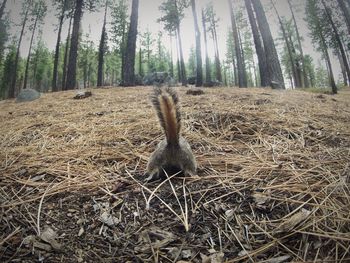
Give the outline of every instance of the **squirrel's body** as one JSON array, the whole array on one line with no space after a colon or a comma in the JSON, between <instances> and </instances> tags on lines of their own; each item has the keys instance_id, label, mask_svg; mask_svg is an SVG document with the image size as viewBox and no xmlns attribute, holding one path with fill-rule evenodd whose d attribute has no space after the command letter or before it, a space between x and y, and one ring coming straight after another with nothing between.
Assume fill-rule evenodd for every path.
<instances>
[{"instance_id":1,"label":"squirrel's body","mask_svg":"<svg viewBox=\"0 0 350 263\"><path fill-rule=\"evenodd\" d=\"M154 93L152 97L152 102L157 111L160 123L165 132L166 138L159 143L156 149L152 154L148 163L147 172L149 175L149 180L159 179L163 173L163 169L167 172L169 176L181 170L185 176L195 174L196 170L196 162L189 144L180 134L181 118L178 103L178 97L174 90L170 88L163 88L158 87L154 89Z\"/></svg>"}]
</instances>

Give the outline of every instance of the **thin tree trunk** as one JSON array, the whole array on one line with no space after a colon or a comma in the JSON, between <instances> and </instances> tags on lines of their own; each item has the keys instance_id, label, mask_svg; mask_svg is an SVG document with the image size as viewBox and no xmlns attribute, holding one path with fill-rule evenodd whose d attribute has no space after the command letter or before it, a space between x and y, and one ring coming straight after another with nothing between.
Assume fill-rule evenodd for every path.
<instances>
[{"instance_id":1,"label":"thin tree trunk","mask_svg":"<svg viewBox=\"0 0 350 263\"><path fill-rule=\"evenodd\" d=\"M33 27L32 34L30 42L28 54L26 64L25 70L24 81L23 89L26 89L27 87L28 75L30 59L31 55L31 51L34 37L38 20L38 14L35 19L35 21Z\"/></svg>"},{"instance_id":2,"label":"thin tree trunk","mask_svg":"<svg viewBox=\"0 0 350 263\"><path fill-rule=\"evenodd\" d=\"M122 37L121 46L121 55L120 53L121 57L121 77L122 79L124 75L125 63L125 55L126 43L125 45L126 26L124 22L123 25Z\"/></svg>"},{"instance_id":3,"label":"thin tree trunk","mask_svg":"<svg viewBox=\"0 0 350 263\"><path fill-rule=\"evenodd\" d=\"M205 46L205 53L206 57L205 60L206 76L205 83L206 85L210 85L211 81L211 76L210 63L208 53L207 33L207 32L205 20L204 9L202 9L202 21L203 31Z\"/></svg>"},{"instance_id":4,"label":"thin tree trunk","mask_svg":"<svg viewBox=\"0 0 350 263\"><path fill-rule=\"evenodd\" d=\"M6 6L7 0L3 0L3 1L0 7L0 21L2 19L4 12Z\"/></svg>"},{"instance_id":5,"label":"thin tree trunk","mask_svg":"<svg viewBox=\"0 0 350 263\"><path fill-rule=\"evenodd\" d=\"M129 31L128 33L127 46L125 54L124 68L122 82L123 82L123 86L134 86L135 84L135 62L136 44L137 34L138 18L138 14L139 0L133 0L132 3L132 9L131 13Z\"/></svg>"},{"instance_id":6,"label":"thin tree trunk","mask_svg":"<svg viewBox=\"0 0 350 263\"><path fill-rule=\"evenodd\" d=\"M179 43L178 36L178 32L176 30L176 44L177 60L177 70L178 82L182 82L182 78L180 60Z\"/></svg>"},{"instance_id":7,"label":"thin tree trunk","mask_svg":"<svg viewBox=\"0 0 350 263\"><path fill-rule=\"evenodd\" d=\"M140 46L139 51L139 76L141 77L143 76L142 63L142 49Z\"/></svg>"},{"instance_id":8,"label":"thin tree trunk","mask_svg":"<svg viewBox=\"0 0 350 263\"><path fill-rule=\"evenodd\" d=\"M216 28L215 22L214 21L213 32L212 31L214 45L215 53L215 58L216 74L216 78L219 82L223 82L222 81L221 64L220 59L218 47L218 42Z\"/></svg>"},{"instance_id":9,"label":"thin tree trunk","mask_svg":"<svg viewBox=\"0 0 350 263\"><path fill-rule=\"evenodd\" d=\"M22 25L22 27L19 40L17 46L16 55L14 65L14 74L13 74L11 86L9 90L9 98L14 98L15 96L16 87L17 75L18 64L19 58L20 48L22 40L24 33L24 31L26 24L28 16L28 13L31 6L32 1L31 0L28 4L24 17Z\"/></svg>"},{"instance_id":10,"label":"thin tree trunk","mask_svg":"<svg viewBox=\"0 0 350 263\"><path fill-rule=\"evenodd\" d=\"M106 28L106 18L108 6L108 0L106 0L105 6L105 10L103 23L100 41L99 47L98 62L98 67L97 86L99 87L103 86L103 79L104 61L105 47L107 35Z\"/></svg>"},{"instance_id":11,"label":"thin tree trunk","mask_svg":"<svg viewBox=\"0 0 350 263\"><path fill-rule=\"evenodd\" d=\"M181 66L181 70L182 86L187 86L187 81L186 70L184 61L182 45L181 35L180 30L180 26L178 25L177 29L179 45L180 61Z\"/></svg>"},{"instance_id":12,"label":"thin tree trunk","mask_svg":"<svg viewBox=\"0 0 350 263\"><path fill-rule=\"evenodd\" d=\"M173 52L172 35L170 31L170 66L169 64L170 70L170 74L171 78L174 78L174 72L173 57Z\"/></svg>"},{"instance_id":13,"label":"thin tree trunk","mask_svg":"<svg viewBox=\"0 0 350 263\"><path fill-rule=\"evenodd\" d=\"M294 59L292 52L291 44L289 41L289 39L282 20L277 10L273 1L272 0L270 1L278 18L279 23L281 28L284 40L286 45L289 58L291 65L292 72L295 85L296 88L300 88L301 86L298 79L297 72Z\"/></svg>"},{"instance_id":14,"label":"thin tree trunk","mask_svg":"<svg viewBox=\"0 0 350 263\"><path fill-rule=\"evenodd\" d=\"M253 12L251 0L245 0L245 4L247 11L252 31L254 42L255 47L258 59L259 68L260 80L260 84L263 88L269 85L268 80L268 72L266 60L266 57L263 45L261 41L259 30L254 16L254 12Z\"/></svg>"},{"instance_id":15,"label":"thin tree trunk","mask_svg":"<svg viewBox=\"0 0 350 263\"><path fill-rule=\"evenodd\" d=\"M274 88L278 88L285 89L285 86L282 71L277 53L272 35L270 29L263 7L260 0L252 0L253 5L256 15L260 31L263 41L264 45L264 49L266 54L269 77L269 84Z\"/></svg>"},{"instance_id":16,"label":"thin tree trunk","mask_svg":"<svg viewBox=\"0 0 350 263\"><path fill-rule=\"evenodd\" d=\"M69 21L69 25L67 37L65 47L65 51L64 56L62 80L61 89L63 90L67 90L66 84L67 70L67 66L69 50L69 43L71 30L72 18L72 16Z\"/></svg>"},{"instance_id":17,"label":"thin tree trunk","mask_svg":"<svg viewBox=\"0 0 350 263\"><path fill-rule=\"evenodd\" d=\"M339 62L342 75L343 79L344 85L347 86L348 80L347 81L347 76L345 68L343 59L338 49L336 50L336 54L338 58Z\"/></svg>"},{"instance_id":18,"label":"thin tree trunk","mask_svg":"<svg viewBox=\"0 0 350 263\"><path fill-rule=\"evenodd\" d=\"M348 83L350 83L350 71L349 62L348 64L346 53L337 28L332 18L332 16L331 12L324 2L324 0L322 0L322 3L325 9L326 14L329 21L332 27L334 33L335 39L338 45L341 55L343 58L343 60L345 68L348 78Z\"/></svg>"},{"instance_id":19,"label":"thin tree trunk","mask_svg":"<svg viewBox=\"0 0 350 263\"><path fill-rule=\"evenodd\" d=\"M69 56L67 75L67 81L66 86L67 90L75 89L76 85L76 79L77 63L77 59L79 43L79 34L81 17L82 17L83 0L76 0L76 4L75 8L73 26L71 40Z\"/></svg>"},{"instance_id":20,"label":"thin tree trunk","mask_svg":"<svg viewBox=\"0 0 350 263\"><path fill-rule=\"evenodd\" d=\"M230 11L231 23L234 41L235 43L235 52L237 60L238 78L238 83L240 88L247 87L247 81L244 64L242 57L242 52L239 38L237 26L233 9L232 1L228 0Z\"/></svg>"},{"instance_id":21,"label":"thin tree trunk","mask_svg":"<svg viewBox=\"0 0 350 263\"><path fill-rule=\"evenodd\" d=\"M303 78L301 78L301 83L302 87L309 87L309 81L308 81L304 56L303 50L301 42L301 37L299 33L299 29L297 24L295 16L290 0L287 0L292 16L293 21L298 42L300 55L301 55L302 65L303 74Z\"/></svg>"},{"instance_id":22,"label":"thin tree trunk","mask_svg":"<svg viewBox=\"0 0 350 263\"><path fill-rule=\"evenodd\" d=\"M56 45L54 59L53 75L52 84L52 91L54 92L58 91L57 82L58 68L59 54L60 50L61 34L64 17L65 11L66 10L67 0L64 0L64 1L61 14L59 20L59 27L57 36L57 40Z\"/></svg>"},{"instance_id":23,"label":"thin tree trunk","mask_svg":"<svg viewBox=\"0 0 350 263\"><path fill-rule=\"evenodd\" d=\"M191 0L192 13L193 15L195 28L196 44L196 87L199 87L203 85L203 73L202 64L201 45L201 37L199 28L197 15L196 8L195 0Z\"/></svg>"}]
</instances>

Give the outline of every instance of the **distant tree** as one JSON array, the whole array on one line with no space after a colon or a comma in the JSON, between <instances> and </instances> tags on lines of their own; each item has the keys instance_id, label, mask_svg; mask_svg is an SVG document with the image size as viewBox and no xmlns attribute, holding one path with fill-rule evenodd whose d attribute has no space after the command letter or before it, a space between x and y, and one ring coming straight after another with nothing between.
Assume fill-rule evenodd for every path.
<instances>
[{"instance_id":1,"label":"distant tree","mask_svg":"<svg viewBox=\"0 0 350 263\"><path fill-rule=\"evenodd\" d=\"M53 65L52 56L50 50L46 47L41 38L33 51L31 62L30 63L33 70L32 76L31 76L33 84L32 87L38 90L43 92L47 92L51 85L53 69Z\"/></svg>"},{"instance_id":2,"label":"distant tree","mask_svg":"<svg viewBox=\"0 0 350 263\"><path fill-rule=\"evenodd\" d=\"M106 24L106 20L108 4L108 0L106 0L105 6L105 10L103 23L100 41L99 45L98 60L98 69L97 82L97 86L100 87L104 85L103 82L104 60L104 56L107 50L107 37Z\"/></svg>"},{"instance_id":3,"label":"distant tree","mask_svg":"<svg viewBox=\"0 0 350 263\"><path fill-rule=\"evenodd\" d=\"M30 15L33 20L33 24L29 27L32 32L29 48L26 65L24 79L23 89L27 89L28 75L29 65L34 36L38 25L42 23L44 18L46 14L47 8L46 4L44 0L39 0L35 1Z\"/></svg>"},{"instance_id":4,"label":"distant tree","mask_svg":"<svg viewBox=\"0 0 350 263\"><path fill-rule=\"evenodd\" d=\"M227 34L226 45L226 50L227 48L226 55L226 62L230 64L231 64L233 70L233 74L232 78L234 86L238 86L238 79L237 70L236 59L235 46L234 48L235 43L234 42L232 30L229 30Z\"/></svg>"},{"instance_id":5,"label":"distant tree","mask_svg":"<svg viewBox=\"0 0 350 263\"><path fill-rule=\"evenodd\" d=\"M90 38L89 34L86 34L83 41L81 41L79 49L80 49L78 60L79 74L80 80L82 77L83 83L83 87L86 88L96 83L97 69L97 53L96 48L93 41L88 38Z\"/></svg>"},{"instance_id":6,"label":"distant tree","mask_svg":"<svg viewBox=\"0 0 350 263\"><path fill-rule=\"evenodd\" d=\"M66 84L67 72L67 65L68 61L69 47L70 37L71 31L72 19L73 17L71 16L69 20L69 24L67 36L65 46L64 53L64 57L62 73L62 90L66 90L67 88Z\"/></svg>"},{"instance_id":7,"label":"distant tree","mask_svg":"<svg viewBox=\"0 0 350 263\"><path fill-rule=\"evenodd\" d=\"M196 5L195 0L191 0L191 4L192 12L194 20L195 31L196 43L196 87L199 87L203 85L203 73L202 64L201 45L201 36L199 28L197 14L196 9Z\"/></svg>"},{"instance_id":8,"label":"distant tree","mask_svg":"<svg viewBox=\"0 0 350 263\"><path fill-rule=\"evenodd\" d=\"M58 18L58 29L57 38L54 57L54 62L52 84L52 90L53 92L58 91L57 81L58 73L58 65L60 53L61 36L62 28L64 20L66 13L69 8L73 8L70 6L73 4L72 0L54 0L54 3L60 11Z\"/></svg>"},{"instance_id":9,"label":"distant tree","mask_svg":"<svg viewBox=\"0 0 350 263\"><path fill-rule=\"evenodd\" d=\"M305 64L304 54L301 41L301 36L299 32L299 28L297 24L294 12L292 2L291 4L291 0L287 0L292 16L293 21L297 38L299 50L301 57L302 66L303 70L303 76L301 79L301 83L302 87L309 87L309 82L307 77L306 62Z\"/></svg>"},{"instance_id":10,"label":"distant tree","mask_svg":"<svg viewBox=\"0 0 350 263\"><path fill-rule=\"evenodd\" d=\"M236 59L237 63L238 77L238 81L239 87L247 87L247 81L244 63L242 56L241 44L239 40L238 28L237 27L235 15L233 9L232 1L228 0L230 12L232 31L235 44L234 46L235 48Z\"/></svg>"},{"instance_id":11,"label":"distant tree","mask_svg":"<svg viewBox=\"0 0 350 263\"><path fill-rule=\"evenodd\" d=\"M16 56L16 46L12 44L12 45L9 46L7 55L6 56L4 60L3 69L0 84L0 98L4 99L8 97L7 90L8 92L8 87L10 86L12 81L12 77L14 74L14 68Z\"/></svg>"},{"instance_id":12,"label":"distant tree","mask_svg":"<svg viewBox=\"0 0 350 263\"><path fill-rule=\"evenodd\" d=\"M260 86L265 87L269 85L268 80L268 69L267 65L265 52L263 44L261 41L261 37L253 10L251 0L245 0L245 4L248 15L249 21L251 26L254 42L256 53L258 58L260 78Z\"/></svg>"},{"instance_id":13,"label":"distant tree","mask_svg":"<svg viewBox=\"0 0 350 263\"><path fill-rule=\"evenodd\" d=\"M329 55L328 50L328 46L325 37L324 25L321 23L321 19L325 19L321 15L320 11L321 11L317 4L316 0L310 0L306 2L306 14L307 12L306 20L310 31L310 35L317 48L322 54L323 58L325 59L328 71L329 83L332 89L332 93L335 94L337 93L337 87L334 78L332 66Z\"/></svg>"},{"instance_id":14,"label":"distant tree","mask_svg":"<svg viewBox=\"0 0 350 263\"><path fill-rule=\"evenodd\" d=\"M209 84L211 81L211 75L210 62L208 52L207 32L206 22L204 9L202 9L202 22L204 39L205 47L205 65L206 71L205 85L209 85Z\"/></svg>"},{"instance_id":15,"label":"distant tree","mask_svg":"<svg viewBox=\"0 0 350 263\"><path fill-rule=\"evenodd\" d=\"M32 6L32 0L28 0L30 1L24 1L22 5L21 20L21 30L18 42L17 43L16 57L15 58L14 66L11 84L9 91L9 98L14 98L15 96L16 89L17 75L18 66L20 55L20 48L26 25L28 18L29 12Z\"/></svg>"},{"instance_id":16,"label":"distant tree","mask_svg":"<svg viewBox=\"0 0 350 263\"><path fill-rule=\"evenodd\" d=\"M139 0L133 0L132 3L132 9L130 19L130 24L128 34L126 51L125 52L125 63L123 64L123 68L122 85L125 86L134 86L135 84L135 62L136 44L137 34L138 16Z\"/></svg>"},{"instance_id":17,"label":"distant tree","mask_svg":"<svg viewBox=\"0 0 350 263\"><path fill-rule=\"evenodd\" d=\"M2 64L3 58L5 51L5 44L7 41L9 37L8 29L8 25L9 23L8 19L4 18L0 19L0 70Z\"/></svg>"},{"instance_id":18,"label":"distant tree","mask_svg":"<svg viewBox=\"0 0 350 263\"><path fill-rule=\"evenodd\" d=\"M181 21L184 16L184 10L188 7L189 3L188 0L167 0L163 2L159 8L163 15L158 21L164 24L164 29L168 32L176 32L176 36L177 38L179 55L180 59L178 67L180 70L182 85L185 86L187 85L187 81L186 70L183 55L181 35L180 26Z\"/></svg>"},{"instance_id":19,"label":"distant tree","mask_svg":"<svg viewBox=\"0 0 350 263\"><path fill-rule=\"evenodd\" d=\"M141 46L145 49L147 62L147 72L148 74L156 70L156 65L155 67L154 61L151 56L152 56L152 46L153 46L155 41L152 36L152 33L151 33L148 28L140 37L141 37Z\"/></svg>"},{"instance_id":20,"label":"distant tree","mask_svg":"<svg viewBox=\"0 0 350 263\"><path fill-rule=\"evenodd\" d=\"M290 40L288 32L286 30L285 25L281 18L273 1L271 0L271 3L278 19L280 26L282 32L283 40L285 43L287 50L290 62L290 64L289 64L291 68L292 74L294 81L294 85L296 88L300 88L302 86L300 77L297 71L295 60L295 57L293 53L292 43Z\"/></svg>"},{"instance_id":21,"label":"distant tree","mask_svg":"<svg viewBox=\"0 0 350 263\"><path fill-rule=\"evenodd\" d=\"M196 76L196 52L193 46L190 49L189 57L188 62L188 68L189 76L193 77Z\"/></svg>"},{"instance_id":22,"label":"distant tree","mask_svg":"<svg viewBox=\"0 0 350 263\"><path fill-rule=\"evenodd\" d=\"M116 45L114 54L118 55L121 61L120 68L120 75L123 76L123 72L125 60L125 53L127 36L128 28L128 7L125 0L117 0L110 2L111 16L111 27L110 32L112 42Z\"/></svg>"},{"instance_id":23,"label":"distant tree","mask_svg":"<svg viewBox=\"0 0 350 263\"><path fill-rule=\"evenodd\" d=\"M255 11L258 24L264 45L264 50L266 55L267 61L268 70L269 84L270 86L274 81L278 86L279 88L283 89L285 88L283 76L275 45L265 13L264 9L260 1L261 0L251 0Z\"/></svg>"},{"instance_id":24,"label":"distant tree","mask_svg":"<svg viewBox=\"0 0 350 263\"><path fill-rule=\"evenodd\" d=\"M332 16L333 16L332 13L331 9L327 6L324 0L321 0L323 6L325 10L325 15L328 20L331 27L334 39L335 42L340 52L342 62L344 65L345 70L347 75L347 79L348 79L346 84L348 83L350 86L350 67L348 62L346 53L340 34Z\"/></svg>"},{"instance_id":25,"label":"distant tree","mask_svg":"<svg viewBox=\"0 0 350 263\"><path fill-rule=\"evenodd\" d=\"M345 2L343 1L345 0L337 0L339 6L343 13L343 17L344 16L347 27L348 33L350 36L350 2L348 7L347 7Z\"/></svg>"},{"instance_id":26,"label":"distant tree","mask_svg":"<svg viewBox=\"0 0 350 263\"><path fill-rule=\"evenodd\" d=\"M209 24L208 31L212 33L211 34L213 40L215 57L215 65L216 79L220 82L222 82L222 78L221 65L219 53L218 44L217 29L217 25L219 20L217 17L217 15L214 10L212 4L210 4L206 7L205 12L205 19L208 24Z\"/></svg>"},{"instance_id":27,"label":"distant tree","mask_svg":"<svg viewBox=\"0 0 350 263\"><path fill-rule=\"evenodd\" d=\"M0 21L2 19L4 12L6 6L7 0L3 0L2 4L0 6Z\"/></svg>"}]
</instances>

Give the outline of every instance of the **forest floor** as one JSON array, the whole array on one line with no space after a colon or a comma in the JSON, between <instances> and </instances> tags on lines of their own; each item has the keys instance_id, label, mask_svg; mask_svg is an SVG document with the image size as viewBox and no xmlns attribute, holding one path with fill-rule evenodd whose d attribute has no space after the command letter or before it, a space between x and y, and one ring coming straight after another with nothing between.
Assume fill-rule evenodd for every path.
<instances>
[{"instance_id":1,"label":"forest floor","mask_svg":"<svg viewBox=\"0 0 350 263\"><path fill-rule=\"evenodd\" d=\"M0 101L0 262L213 262L350 262L350 89L343 90L337 95L314 94L302 91L279 91L268 89L247 89L225 88L205 89L205 94L200 96L185 95L186 89L178 88L182 110L182 133L191 145L199 166L197 176L189 178L174 177L162 182L145 183L145 170L149 156L163 136L150 100L151 87L92 89L92 97L73 101L75 91L45 94L38 100L27 103L16 103L12 100Z\"/></svg>"}]
</instances>

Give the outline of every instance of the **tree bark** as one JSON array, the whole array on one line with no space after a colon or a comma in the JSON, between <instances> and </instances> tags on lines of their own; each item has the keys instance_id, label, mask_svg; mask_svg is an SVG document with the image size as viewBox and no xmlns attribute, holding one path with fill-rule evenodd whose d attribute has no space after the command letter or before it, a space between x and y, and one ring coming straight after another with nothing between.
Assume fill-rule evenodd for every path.
<instances>
[{"instance_id":1,"label":"tree bark","mask_svg":"<svg viewBox=\"0 0 350 263\"><path fill-rule=\"evenodd\" d=\"M309 81L308 81L304 56L304 54L301 42L301 37L299 33L299 29L297 25L295 16L290 0L287 0L292 16L297 37L299 48L299 50L301 57L302 62L303 78L301 78L301 83L302 87L309 87Z\"/></svg>"},{"instance_id":2,"label":"tree bark","mask_svg":"<svg viewBox=\"0 0 350 263\"><path fill-rule=\"evenodd\" d=\"M344 65L347 75L348 79L348 83L350 83L350 69L346 54L342 41L337 28L333 20L332 15L330 10L326 5L324 1L325 0L322 0L322 3L325 9L326 15L330 23L333 30L335 39L338 45L341 55L343 59Z\"/></svg>"},{"instance_id":3,"label":"tree bark","mask_svg":"<svg viewBox=\"0 0 350 263\"><path fill-rule=\"evenodd\" d=\"M205 63L206 73L205 84L208 85L211 83L211 76L210 63L208 53L207 33L207 32L205 20L204 10L202 8L202 21L203 31L205 46L205 56L206 54Z\"/></svg>"},{"instance_id":4,"label":"tree bark","mask_svg":"<svg viewBox=\"0 0 350 263\"><path fill-rule=\"evenodd\" d=\"M58 68L59 54L60 50L61 34L64 18L64 16L66 8L67 0L64 0L64 1L61 13L59 20L59 26L58 30L56 46L55 50L54 61L53 73L52 86L52 91L54 92L58 91L57 82Z\"/></svg>"},{"instance_id":5,"label":"tree bark","mask_svg":"<svg viewBox=\"0 0 350 263\"><path fill-rule=\"evenodd\" d=\"M28 74L30 59L31 55L31 51L34 37L38 20L38 14L35 19L35 21L33 27L32 34L30 42L28 54L26 63L24 79L23 89L25 89L27 88Z\"/></svg>"},{"instance_id":6,"label":"tree bark","mask_svg":"<svg viewBox=\"0 0 350 263\"><path fill-rule=\"evenodd\" d=\"M238 78L238 83L240 88L247 87L247 81L244 64L242 56L242 52L240 43L239 38L237 26L233 9L232 1L228 0L230 11L231 23L234 41L235 43L235 52L237 60Z\"/></svg>"},{"instance_id":7,"label":"tree bark","mask_svg":"<svg viewBox=\"0 0 350 263\"><path fill-rule=\"evenodd\" d=\"M255 47L258 59L259 68L260 80L260 84L263 88L269 85L268 80L268 72L266 60L266 57L263 45L261 41L259 30L254 16L254 12L253 12L251 0L245 0L245 4L247 11L252 31L254 42Z\"/></svg>"},{"instance_id":8,"label":"tree bark","mask_svg":"<svg viewBox=\"0 0 350 263\"><path fill-rule=\"evenodd\" d=\"M72 16L69 21L69 25L67 37L65 47L64 59L63 66L62 82L61 86L62 85L61 89L63 90L67 90L66 84L67 70L67 65L69 50L69 43L71 30L72 18Z\"/></svg>"},{"instance_id":9,"label":"tree bark","mask_svg":"<svg viewBox=\"0 0 350 263\"><path fill-rule=\"evenodd\" d=\"M173 57L173 52L172 35L170 31L170 64L169 66L170 70L170 74L171 78L174 78L174 72Z\"/></svg>"},{"instance_id":10,"label":"tree bark","mask_svg":"<svg viewBox=\"0 0 350 263\"><path fill-rule=\"evenodd\" d=\"M284 79L283 76L280 64L274 42L270 29L263 7L260 0L251 0L256 14L257 20L264 45L264 49L266 54L268 70L268 83L273 87L278 88L285 89Z\"/></svg>"},{"instance_id":11,"label":"tree bark","mask_svg":"<svg viewBox=\"0 0 350 263\"><path fill-rule=\"evenodd\" d=\"M29 10L31 6L32 1L31 0L28 4L24 17L22 24L22 27L19 40L17 46L15 61L14 66L14 72L12 80L10 89L9 90L9 98L14 98L15 96L16 85L17 77L17 73L19 57L20 49L21 44L28 16Z\"/></svg>"},{"instance_id":12,"label":"tree bark","mask_svg":"<svg viewBox=\"0 0 350 263\"><path fill-rule=\"evenodd\" d=\"M106 0L105 6L105 10L103 23L100 41L99 47L98 62L98 67L97 86L99 87L103 86L103 78L104 60L104 56L106 47L105 47L107 35L106 28L106 19L108 4L108 0Z\"/></svg>"},{"instance_id":13,"label":"tree bark","mask_svg":"<svg viewBox=\"0 0 350 263\"><path fill-rule=\"evenodd\" d=\"M74 15L73 26L71 38L69 57L68 63L67 78L66 88L67 90L71 90L75 88L76 86L76 77L77 65L77 61L79 42L79 37L80 23L82 15L83 9L82 11L83 5L83 0L76 0L76 3Z\"/></svg>"},{"instance_id":14,"label":"tree bark","mask_svg":"<svg viewBox=\"0 0 350 263\"><path fill-rule=\"evenodd\" d=\"M202 64L201 45L201 36L199 28L197 15L196 8L195 0L191 0L192 14L193 14L195 30L196 42L196 87L199 87L203 85L203 73Z\"/></svg>"},{"instance_id":15,"label":"tree bark","mask_svg":"<svg viewBox=\"0 0 350 263\"><path fill-rule=\"evenodd\" d=\"M218 42L216 29L215 20L214 23L212 31L213 42L214 46L215 54L215 58L216 74L216 78L219 82L223 82L222 81L221 64L219 54L218 46Z\"/></svg>"},{"instance_id":16,"label":"tree bark","mask_svg":"<svg viewBox=\"0 0 350 263\"><path fill-rule=\"evenodd\" d=\"M125 56L123 76L122 80L123 84L123 86L134 86L135 84L135 62L136 44L137 32L138 18L138 14L139 0L133 0L132 3L132 9L131 13L129 30L128 35L126 51Z\"/></svg>"}]
</instances>

